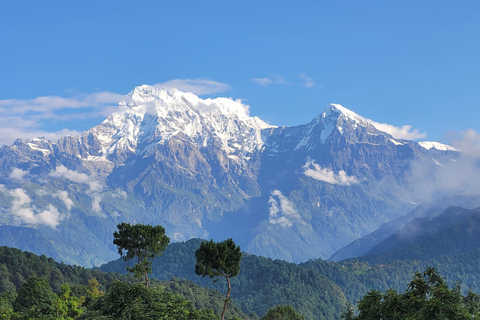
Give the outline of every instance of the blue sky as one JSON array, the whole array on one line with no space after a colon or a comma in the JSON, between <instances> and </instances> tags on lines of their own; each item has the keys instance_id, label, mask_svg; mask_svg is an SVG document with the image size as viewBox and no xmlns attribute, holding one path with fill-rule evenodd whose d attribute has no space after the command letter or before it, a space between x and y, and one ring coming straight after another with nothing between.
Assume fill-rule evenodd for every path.
<instances>
[{"instance_id":1,"label":"blue sky","mask_svg":"<svg viewBox=\"0 0 480 320\"><path fill-rule=\"evenodd\" d=\"M469 129L477 130L480 109L480 1L474 1L220 1L158 1L3 1L0 12L0 143L12 143L15 137L56 136L88 129L114 110L114 101L138 85L162 83L193 85L212 96L224 96L241 99L251 107L249 112L274 125L295 125L309 122L330 103L338 103L367 118L397 126L409 125L427 136L424 140L434 140L448 143L453 132L459 135Z\"/></svg>"}]
</instances>

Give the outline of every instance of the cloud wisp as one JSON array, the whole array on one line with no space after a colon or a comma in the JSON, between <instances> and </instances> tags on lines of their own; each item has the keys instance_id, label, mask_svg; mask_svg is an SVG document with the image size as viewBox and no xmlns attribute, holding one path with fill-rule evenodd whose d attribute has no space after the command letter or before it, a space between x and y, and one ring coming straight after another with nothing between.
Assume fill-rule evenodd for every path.
<instances>
[{"instance_id":1,"label":"cloud wisp","mask_svg":"<svg viewBox=\"0 0 480 320\"><path fill-rule=\"evenodd\" d=\"M101 191L103 189L100 183L87 174L78 172L74 170L70 170L64 166L61 165L56 167L55 171L50 172L50 176L59 178L63 178L74 182L86 185L89 187L89 191L86 193L92 198L92 211L99 213L101 209L100 203L102 199ZM62 195L60 197L68 207L68 204L61 197L65 197Z\"/></svg>"},{"instance_id":2,"label":"cloud wisp","mask_svg":"<svg viewBox=\"0 0 480 320\"><path fill-rule=\"evenodd\" d=\"M19 181L23 181L26 174L28 174L28 171L25 171L21 169L17 168L13 168L12 172L10 173L9 178L15 180Z\"/></svg>"},{"instance_id":3,"label":"cloud wisp","mask_svg":"<svg viewBox=\"0 0 480 320\"><path fill-rule=\"evenodd\" d=\"M55 140L63 136L68 135L78 134L78 131L65 128L52 131L45 124L46 121L53 121L58 122L101 118L117 110L119 102L126 99L127 96L109 92L97 92L99 93L81 94L68 98L57 96L44 96L31 99L8 99L0 100L0 145L5 144L9 145L17 138L25 139L43 136L51 140Z\"/></svg>"},{"instance_id":4,"label":"cloud wisp","mask_svg":"<svg viewBox=\"0 0 480 320\"><path fill-rule=\"evenodd\" d=\"M304 171L303 174L314 179L319 181L323 181L331 184L335 184L343 186L350 186L359 182L355 176L348 176L345 171L341 170L337 173L327 168L323 168L319 165L313 160L308 160L303 167Z\"/></svg>"},{"instance_id":5,"label":"cloud wisp","mask_svg":"<svg viewBox=\"0 0 480 320\"><path fill-rule=\"evenodd\" d=\"M440 154L431 159L421 160L419 159L411 164L411 169L407 175L408 187L413 199L417 202L424 202L431 201L445 195L456 193L475 193L480 194L478 187L478 181L480 181L480 134L472 129L462 132L462 135L456 137L448 144L460 151L455 159L443 158Z\"/></svg>"},{"instance_id":6,"label":"cloud wisp","mask_svg":"<svg viewBox=\"0 0 480 320\"><path fill-rule=\"evenodd\" d=\"M74 202L70 199L67 191L60 191L52 195L63 201L63 202L67 208L68 211L70 211L74 205Z\"/></svg>"},{"instance_id":7,"label":"cloud wisp","mask_svg":"<svg viewBox=\"0 0 480 320\"><path fill-rule=\"evenodd\" d=\"M288 198L284 196L282 192L278 190L271 191L271 194L269 200L270 207L269 212L269 222L273 224L277 224L283 227L291 227L293 224L292 220L297 219L302 219L294 207L294 205Z\"/></svg>"},{"instance_id":8,"label":"cloud wisp","mask_svg":"<svg viewBox=\"0 0 480 320\"><path fill-rule=\"evenodd\" d=\"M305 87L306 88L311 88L316 85L315 84L314 79L308 76L307 74L303 73L301 74L299 74L299 78L303 81L301 85Z\"/></svg>"},{"instance_id":9,"label":"cloud wisp","mask_svg":"<svg viewBox=\"0 0 480 320\"><path fill-rule=\"evenodd\" d=\"M176 79L161 83L154 84L154 87L166 89L174 88L185 92L189 92L193 93L197 95L207 95L225 92L231 90L231 86L227 84L208 79Z\"/></svg>"},{"instance_id":10,"label":"cloud wisp","mask_svg":"<svg viewBox=\"0 0 480 320\"><path fill-rule=\"evenodd\" d=\"M405 125L401 127L396 127L396 126L384 123L380 123L367 118L363 117L348 109L339 104L332 103L331 106L340 110L351 118L352 118L358 121L370 124L378 130L386 133L397 139L415 140L427 137L426 133L420 132L419 130L415 129L412 130L412 125Z\"/></svg>"},{"instance_id":11,"label":"cloud wisp","mask_svg":"<svg viewBox=\"0 0 480 320\"><path fill-rule=\"evenodd\" d=\"M379 123L372 120L369 120L371 124L379 130L385 132L389 134L393 137L398 139L413 140L426 138L428 134L421 132L417 129L412 129L412 125L405 125L401 127L397 127L389 124L383 123Z\"/></svg>"},{"instance_id":12,"label":"cloud wisp","mask_svg":"<svg viewBox=\"0 0 480 320\"><path fill-rule=\"evenodd\" d=\"M291 85L292 83L285 80L281 75L276 74L268 77L260 78L252 78L251 81L259 85L264 86L268 86L274 84L287 85Z\"/></svg>"},{"instance_id":13,"label":"cloud wisp","mask_svg":"<svg viewBox=\"0 0 480 320\"><path fill-rule=\"evenodd\" d=\"M127 95L110 92L97 92L86 94L76 94L71 97L51 96L43 96L30 99L6 99L0 100L0 145L11 145L17 138L28 139L39 137L44 137L50 140L54 141L63 136L80 134L78 130L65 127L52 130L52 122L58 128L63 122L74 121L78 123L82 121L89 124L105 117L119 110L118 104L122 101L129 101ZM165 88L174 88L199 95L213 94L227 91L232 88L227 84L208 79L175 79L166 82L155 84L154 87Z\"/></svg>"}]
</instances>

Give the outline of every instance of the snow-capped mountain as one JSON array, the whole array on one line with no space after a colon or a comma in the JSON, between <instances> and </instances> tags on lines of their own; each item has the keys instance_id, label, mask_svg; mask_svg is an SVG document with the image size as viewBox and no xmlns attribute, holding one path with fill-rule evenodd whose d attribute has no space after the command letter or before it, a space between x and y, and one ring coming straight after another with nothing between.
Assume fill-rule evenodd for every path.
<instances>
[{"instance_id":1,"label":"snow-capped mountain","mask_svg":"<svg viewBox=\"0 0 480 320\"><path fill-rule=\"evenodd\" d=\"M225 98L209 99L203 100L190 93L186 93L173 89L164 90L145 85L136 88L128 96L129 102L123 102L119 105L122 110L111 115L101 124L90 131L99 143L98 155L106 158L114 153L125 152L131 152L135 154L144 155L154 148L157 143L164 143L176 135L183 134L194 142L198 148L205 148L212 140L216 140L229 158L238 161L243 160L262 146L261 130L271 127L258 118L249 116L247 107L240 102Z\"/></svg>"},{"instance_id":2,"label":"snow-capped mountain","mask_svg":"<svg viewBox=\"0 0 480 320\"><path fill-rule=\"evenodd\" d=\"M419 144L413 141L395 139L375 123L339 105L331 104L308 124L291 127L275 127L249 115L248 106L228 98L202 99L190 93L141 86L134 89L119 106L119 110L97 126L77 136L68 136L52 142L42 138L16 142L0 149L0 243L51 255L64 261L92 265L115 258L116 254L111 242L112 232L120 221L162 224L174 240L184 240L194 237L234 238L245 251L292 261L302 261L310 258L327 257L343 246L408 211L416 201L408 189L408 174L412 163L420 161L434 167L439 163L447 163L457 156L457 151L431 143Z\"/></svg>"}]
</instances>

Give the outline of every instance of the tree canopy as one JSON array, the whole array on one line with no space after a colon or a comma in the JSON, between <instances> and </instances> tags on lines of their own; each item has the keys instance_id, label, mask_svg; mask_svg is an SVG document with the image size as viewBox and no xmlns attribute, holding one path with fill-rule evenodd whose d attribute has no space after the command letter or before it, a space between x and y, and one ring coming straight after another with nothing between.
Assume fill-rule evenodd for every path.
<instances>
[{"instance_id":1,"label":"tree canopy","mask_svg":"<svg viewBox=\"0 0 480 320\"><path fill-rule=\"evenodd\" d=\"M384 292L377 290L372 290L361 299L358 304L358 315L354 314L353 309L349 308L343 317L348 320L413 319L431 320L452 319L460 320L463 319L480 319L480 299L478 295L470 291L466 296L462 296L459 284L450 289L445 281L437 272L434 268L429 267L422 273L416 272L412 281L408 284L407 288L402 294L393 289L389 289Z\"/></svg>"},{"instance_id":2,"label":"tree canopy","mask_svg":"<svg viewBox=\"0 0 480 320\"><path fill-rule=\"evenodd\" d=\"M126 267L128 271L134 273L138 280L143 274L146 287L148 287L148 275L151 271L151 262L148 258L153 258L165 250L170 241L169 237L165 236L165 229L159 225L155 226L140 224L131 225L130 223L122 223L117 225L118 231L114 231L114 239L113 243L117 246L118 252L122 257L125 262L137 256L138 262L133 268Z\"/></svg>"},{"instance_id":3,"label":"tree canopy","mask_svg":"<svg viewBox=\"0 0 480 320\"><path fill-rule=\"evenodd\" d=\"M56 310L55 306L57 299L57 297L46 280L32 275L25 283L23 283L18 292L18 296L13 305L14 311L19 313L22 319L38 318L41 314L41 319L53 319L56 315Z\"/></svg>"},{"instance_id":4,"label":"tree canopy","mask_svg":"<svg viewBox=\"0 0 480 320\"><path fill-rule=\"evenodd\" d=\"M230 299L231 288L230 277L234 277L238 275L240 271L240 263L242 254L239 246L237 246L231 238L221 242L215 242L212 240L202 242L200 246L195 253L196 260L195 273L204 277L208 275L210 278L223 277L227 280L227 292L224 306L221 317L222 320L224 319L227 306Z\"/></svg>"},{"instance_id":5,"label":"tree canopy","mask_svg":"<svg viewBox=\"0 0 480 320\"><path fill-rule=\"evenodd\" d=\"M129 319L133 320L158 319L197 320L215 319L215 316L211 310L196 310L192 303L179 295L166 291L161 286L154 286L148 288L139 284L130 284L123 282L115 281L106 294L96 299L88 309L79 319Z\"/></svg>"},{"instance_id":6,"label":"tree canopy","mask_svg":"<svg viewBox=\"0 0 480 320\"><path fill-rule=\"evenodd\" d=\"M305 320L305 317L304 317L300 314L290 305L279 305L275 307L268 310L267 314L263 317L262 316L261 320Z\"/></svg>"}]
</instances>

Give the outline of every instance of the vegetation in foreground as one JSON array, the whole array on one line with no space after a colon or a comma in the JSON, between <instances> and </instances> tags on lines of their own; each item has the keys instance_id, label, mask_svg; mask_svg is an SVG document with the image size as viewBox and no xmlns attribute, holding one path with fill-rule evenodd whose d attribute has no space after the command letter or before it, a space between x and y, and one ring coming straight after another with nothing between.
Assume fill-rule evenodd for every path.
<instances>
[{"instance_id":1,"label":"vegetation in foreground","mask_svg":"<svg viewBox=\"0 0 480 320\"><path fill-rule=\"evenodd\" d=\"M445 281L434 268L429 267L423 273L417 272L405 291L400 293L393 289L389 289L384 292L377 290L372 290L363 297L358 303L358 312L357 316L350 306L342 318L347 320L377 320L384 319L399 320L403 319L434 320L457 320L480 319L480 297L476 294L470 291L465 295L461 295L461 289L459 285L449 288Z\"/></svg>"},{"instance_id":2,"label":"vegetation in foreground","mask_svg":"<svg viewBox=\"0 0 480 320\"><path fill-rule=\"evenodd\" d=\"M142 253L146 260L138 258L137 266L129 265L127 270L137 270L129 274L108 273L58 263L44 256L39 257L27 252L0 246L0 317L7 319L214 319L260 319L248 306L262 307L262 320L285 319L338 319L347 302L341 299L344 290L351 297L359 294L368 284L362 283L367 275L371 277L380 271L388 273L387 279L400 283L402 278L385 266L372 268L366 262L346 261L342 264L313 261L300 265L247 255L242 258L240 250L234 243L193 240L183 244L171 244L177 248L192 248L185 251L168 252L168 248L160 260L148 261L152 256L159 255L162 250L149 251L152 246L146 246ZM427 268L423 274L417 272L405 291L399 293L391 286L384 292L373 290L360 296L357 311L350 307L344 314L346 320L369 319L480 319L480 298L471 291L465 294L458 283L451 290L446 282L434 268ZM173 279L169 281L151 280L147 288L148 277L144 275L151 270L155 277L160 268L163 274L193 275L199 284L224 288L225 282L221 285L202 279L198 275L226 279L228 289L226 299L216 290L202 287L186 280ZM404 261L396 266L408 274L408 262ZM114 263L109 266L122 266L125 273L125 264ZM338 286L319 274L328 275ZM235 288L231 291L235 301L230 301L231 286ZM163 259L163 265L156 264ZM370 286L377 289L382 286ZM123 243L124 247L131 244Z\"/></svg>"}]
</instances>

